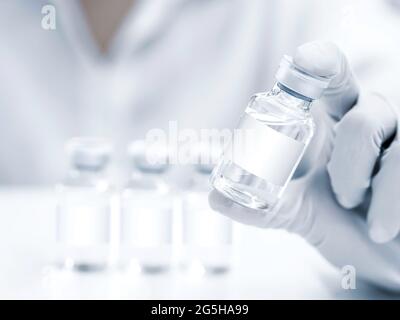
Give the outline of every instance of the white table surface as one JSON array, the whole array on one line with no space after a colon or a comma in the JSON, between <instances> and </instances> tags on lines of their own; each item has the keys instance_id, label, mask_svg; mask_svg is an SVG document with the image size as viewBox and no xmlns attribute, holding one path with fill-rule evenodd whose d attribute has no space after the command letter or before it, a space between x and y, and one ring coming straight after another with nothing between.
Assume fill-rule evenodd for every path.
<instances>
[{"instance_id":1,"label":"white table surface","mask_svg":"<svg viewBox=\"0 0 400 320\"><path fill-rule=\"evenodd\" d=\"M341 288L341 275L331 266L311 247L301 239L282 231L261 230L234 224L234 257L231 271L225 275L215 276L184 273L175 268L168 272L156 275L147 275L115 269L91 274L61 271L52 265L54 254L55 216L54 212L55 200L52 191L44 189L9 189L1 188L0 196L0 298L5 299L305 299L392 298L357 281L357 290L345 290Z\"/></svg>"}]
</instances>

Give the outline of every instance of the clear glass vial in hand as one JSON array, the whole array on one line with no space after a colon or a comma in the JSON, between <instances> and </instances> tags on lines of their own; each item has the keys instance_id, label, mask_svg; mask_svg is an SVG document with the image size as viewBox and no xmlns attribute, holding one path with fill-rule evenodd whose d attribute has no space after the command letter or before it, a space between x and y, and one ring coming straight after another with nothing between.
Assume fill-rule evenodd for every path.
<instances>
[{"instance_id":1,"label":"clear glass vial in hand","mask_svg":"<svg viewBox=\"0 0 400 320\"><path fill-rule=\"evenodd\" d=\"M168 169L168 159L166 150L155 145L146 145L145 140L134 141L129 147L128 152L132 167L132 174L121 196L121 264L126 267L132 264L138 264L141 270L148 273L155 273L167 270L170 266L172 253L172 215L173 203L169 188L163 178Z\"/></svg>"},{"instance_id":2,"label":"clear glass vial in hand","mask_svg":"<svg viewBox=\"0 0 400 320\"><path fill-rule=\"evenodd\" d=\"M330 82L330 78L319 77L311 75L294 64L291 57L285 56L282 60L276 76L277 82L270 92L260 93L252 97L239 123L238 128L234 130L232 141L225 150L221 160L212 173L211 182L214 188L234 201L244 206L269 212L273 211L282 196L287 185L294 173L313 135L315 125L310 112L310 106L314 100L320 98Z\"/></svg>"},{"instance_id":3,"label":"clear glass vial in hand","mask_svg":"<svg viewBox=\"0 0 400 320\"><path fill-rule=\"evenodd\" d=\"M111 204L111 191L110 184L106 171L111 155L111 144L105 140L96 138L75 138L67 143L66 150L69 158L70 168L64 182L56 187L58 196L57 215L57 240L60 247L62 266L80 271L92 271L105 268L109 264L110 244Z\"/></svg>"}]
</instances>

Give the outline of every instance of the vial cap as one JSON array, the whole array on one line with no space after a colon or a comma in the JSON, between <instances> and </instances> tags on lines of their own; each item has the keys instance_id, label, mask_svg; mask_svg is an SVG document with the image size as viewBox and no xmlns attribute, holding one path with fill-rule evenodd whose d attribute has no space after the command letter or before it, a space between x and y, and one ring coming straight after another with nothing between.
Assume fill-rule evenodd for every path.
<instances>
[{"instance_id":1,"label":"vial cap","mask_svg":"<svg viewBox=\"0 0 400 320\"><path fill-rule=\"evenodd\" d=\"M279 83L293 91L312 100L319 99L323 94L324 90L328 87L332 77L323 77L311 74L304 69L294 63L292 57L285 55L282 59L280 63L279 68L276 74L276 78Z\"/></svg>"},{"instance_id":2,"label":"vial cap","mask_svg":"<svg viewBox=\"0 0 400 320\"><path fill-rule=\"evenodd\" d=\"M132 162L134 166L138 169L142 171L159 172L163 172L168 168L169 162L169 155L167 147L165 145L158 143L150 143L143 140L136 140L131 143L128 147L128 155Z\"/></svg>"},{"instance_id":3,"label":"vial cap","mask_svg":"<svg viewBox=\"0 0 400 320\"><path fill-rule=\"evenodd\" d=\"M104 168L108 164L111 157L112 150L112 146L110 142L106 139L93 137L78 137L72 139L68 141L65 148L68 156L72 165L78 168L83 169L98 170Z\"/></svg>"}]
</instances>

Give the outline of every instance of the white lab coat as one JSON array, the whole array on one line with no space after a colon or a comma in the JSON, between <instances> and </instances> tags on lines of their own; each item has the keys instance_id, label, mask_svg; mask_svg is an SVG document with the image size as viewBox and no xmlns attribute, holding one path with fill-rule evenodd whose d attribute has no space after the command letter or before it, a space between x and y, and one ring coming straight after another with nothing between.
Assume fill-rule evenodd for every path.
<instances>
[{"instance_id":1,"label":"white lab coat","mask_svg":"<svg viewBox=\"0 0 400 320\"><path fill-rule=\"evenodd\" d=\"M121 159L124 146L132 139L143 138L150 128L168 128L169 121L177 121L179 128L234 127L251 94L270 88L281 56L285 53L292 53L297 45L317 37L328 35L333 25L324 18L338 14L336 1L286 0L140 0L130 13L114 39L109 56L103 57L99 54L76 0L53 0L57 16L57 29L52 32L41 28L41 8L49 1L13 0L2 0L0 4L0 38L2 42L0 55L0 184L55 183L61 179L65 170L63 144L72 136L97 135L109 137L116 143L117 159ZM312 28L316 19L319 28Z\"/></svg>"}]
</instances>

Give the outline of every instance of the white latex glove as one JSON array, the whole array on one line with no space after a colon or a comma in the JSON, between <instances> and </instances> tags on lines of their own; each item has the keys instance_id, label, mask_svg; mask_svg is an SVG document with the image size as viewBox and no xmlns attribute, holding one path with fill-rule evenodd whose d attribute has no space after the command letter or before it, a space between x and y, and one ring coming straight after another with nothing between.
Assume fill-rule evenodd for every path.
<instances>
[{"instance_id":1,"label":"white latex glove","mask_svg":"<svg viewBox=\"0 0 400 320\"><path fill-rule=\"evenodd\" d=\"M339 268L348 265L355 266L358 276L389 289L400 290L400 242L396 241L386 242L396 237L400 227L400 198L398 186L400 181L400 146L397 140L393 141L380 159L382 146L389 141L396 131L398 117L389 103L379 95L359 93L358 87L344 56L337 47L329 43L314 42L303 45L297 49L294 61L310 72L322 76L335 76L323 99L312 107L324 109L317 120L317 132L303 165L308 171L301 177L291 181L281 202L281 206L275 214L267 214L263 211L246 208L233 202L214 190L209 197L211 207L239 222L259 227L270 228L282 228L299 234L316 247L324 257ZM380 166L378 173L374 174L377 162Z\"/></svg>"}]
</instances>

